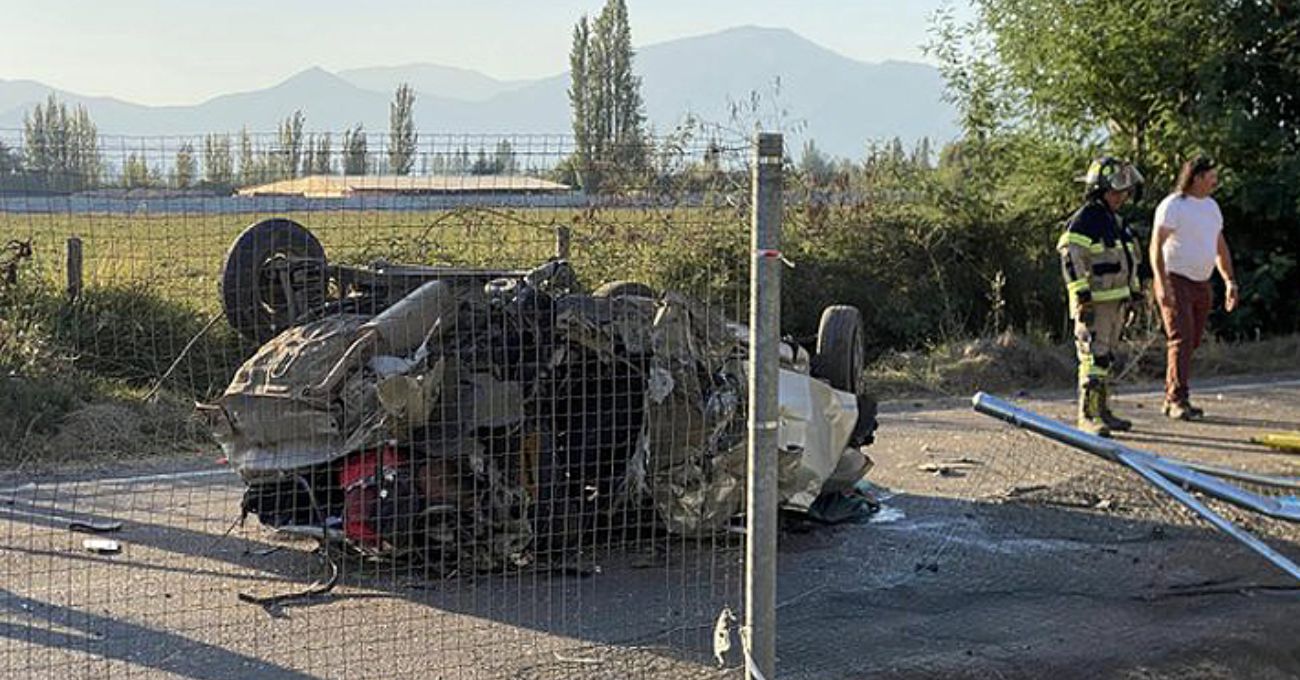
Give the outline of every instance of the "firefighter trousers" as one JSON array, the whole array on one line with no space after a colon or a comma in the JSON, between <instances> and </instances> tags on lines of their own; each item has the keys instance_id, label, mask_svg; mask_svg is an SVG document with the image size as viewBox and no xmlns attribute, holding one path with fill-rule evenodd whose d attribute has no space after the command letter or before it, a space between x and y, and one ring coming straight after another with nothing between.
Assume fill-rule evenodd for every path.
<instances>
[{"instance_id":1,"label":"firefighter trousers","mask_svg":"<svg viewBox=\"0 0 1300 680\"><path fill-rule=\"evenodd\" d=\"M1114 360L1114 352L1118 347L1127 311L1127 301L1090 303L1088 311L1077 314L1074 325L1076 350L1078 361L1078 377L1080 386L1092 383L1105 384L1108 380Z\"/></svg>"}]
</instances>

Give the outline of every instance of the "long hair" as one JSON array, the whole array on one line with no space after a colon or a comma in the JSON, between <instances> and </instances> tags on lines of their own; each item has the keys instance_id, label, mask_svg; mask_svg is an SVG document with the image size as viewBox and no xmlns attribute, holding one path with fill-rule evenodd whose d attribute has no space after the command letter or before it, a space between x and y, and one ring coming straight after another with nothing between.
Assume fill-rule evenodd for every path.
<instances>
[{"instance_id":1,"label":"long hair","mask_svg":"<svg viewBox=\"0 0 1300 680\"><path fill-rule=\"evenodd\" d=\"M1216 168L1215 160L1207 156L1199 155L1183 164L1177 179L1176 187L1179 194L1187 194L1196 178Z\"/></svg>"}]
</instances>

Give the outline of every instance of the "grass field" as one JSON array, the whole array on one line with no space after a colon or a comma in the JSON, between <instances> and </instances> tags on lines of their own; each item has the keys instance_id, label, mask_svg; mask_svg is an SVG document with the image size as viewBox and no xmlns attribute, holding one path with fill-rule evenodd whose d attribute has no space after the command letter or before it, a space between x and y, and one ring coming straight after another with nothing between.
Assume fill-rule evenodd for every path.
<instances>
[{"instance_id":1,"label":"grass field","mask_svg":"<svg viewBox=\"0 0 1300 680\"><path fill-rule=\"evenodd\" d=\"M609 209L604 210L475 208L416 213L376 211L228 215L164 214L103 215L81 214L40 215L0 213L0 241L32 239L36 272L51 282L63 281L65 240L77 234L83 240L86 287L128 286L205 313L216 310L218 278L227 248L242 228L267 217L289 217L308 227L322 243L331 261L359 264L383 258L391 262L501 268L530 268L556 254L556 230L566 226L572 233L571 258L584 281L593 286L608 280L635 279L660 287L687 288L704 294L701 285L728 288L722 279L743 271L748 219L732 210L688 209Z\"/></svg>"}]
</instances>

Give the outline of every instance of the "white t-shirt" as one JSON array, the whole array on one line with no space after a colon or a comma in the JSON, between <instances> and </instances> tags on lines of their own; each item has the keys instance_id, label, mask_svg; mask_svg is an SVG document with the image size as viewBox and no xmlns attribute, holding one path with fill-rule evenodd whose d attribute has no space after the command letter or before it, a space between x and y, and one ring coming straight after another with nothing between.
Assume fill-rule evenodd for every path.
<instances>
[{"instance_id":1,"label":"white t-shirt","mask_svg":"<svg viewBox=\"0 0 1300 680\"><path fill-rule=\"evenodd\" d=\"M1213 273L1218 241L1223 225L1222 214L1216 201L1211 197L1201 198L1175 193L1165 198L1159 205L1155 214L1155 225L1157 229L1164 227L1171 233L1162 246L1163 257L1167 271L1197 281L1207 281Z\"/></svg>"}]
</instances>

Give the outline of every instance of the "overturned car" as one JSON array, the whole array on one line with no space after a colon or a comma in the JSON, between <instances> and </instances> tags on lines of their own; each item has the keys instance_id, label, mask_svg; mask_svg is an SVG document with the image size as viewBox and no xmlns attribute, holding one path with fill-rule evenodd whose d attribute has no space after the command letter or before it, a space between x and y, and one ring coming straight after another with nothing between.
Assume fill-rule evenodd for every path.
<instances>
[{"instance_id":1,"label":"overturned car","mask_svg":"<svg viewBox=\"0 0 1300 680\"><path fill-rule=\"evenodd\" d=\"M414 557L452 569L493 569L555 559L600 537L610 540L665 533L700 535L726 529L744 508L748 330L706 305L674 292L656 294L644 285L618 282L585 294L567 261L556 259L524 272L461 270L376 263L368 268L331 265L311 232L286 219L256 223L237 238L227 257L221 285L227 316L239 331L263 343L214 403L199 407L246 486L243 508L269 527L316 536L375 557ZM804 513L851 498L870 464L860 448L872 442L876 406L859 387L864 354L858 310L838 305L825 311L814 353L789 340L783 344L780 375L779 486L781 506Z\"/></svg>"}]
</instances>

